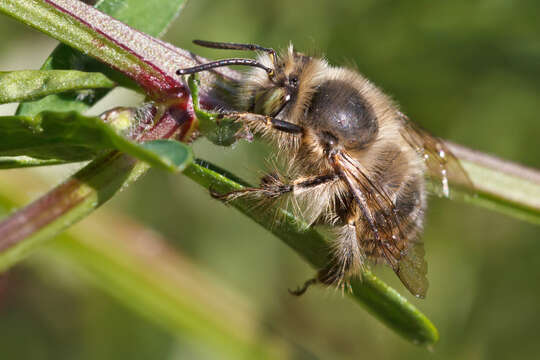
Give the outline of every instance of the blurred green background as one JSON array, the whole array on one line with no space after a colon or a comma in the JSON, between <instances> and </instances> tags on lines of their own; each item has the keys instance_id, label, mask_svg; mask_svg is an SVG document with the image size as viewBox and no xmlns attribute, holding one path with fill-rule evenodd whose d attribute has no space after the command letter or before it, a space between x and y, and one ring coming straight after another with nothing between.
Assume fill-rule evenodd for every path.
<instances>
[{"instance_id":1,"label":"blurred green background","mask_svg":"<svg viewBox=\"0 0 540 360\"><path fill-rule=\"evenodd\" d=\"M299 299L286 292L313 275L313 270L279 240L237 212L211 199L207 193L188 179L154 170L106 206L110 210L127 214L163 235L177 249L223 286L245 297L252 305L262 328L294 349L292 358L348 359L425 358L450 359L528 359L540 357L540 287L538 283L540 264L540 227L461 203L433 198L430 202L424 238L429 266L430 289L426 300L414 300L386 268L377 268L375 272L414 302L439 328L441 340L430 352L403 340L347 298L331 290L315 289ZM540 4L536 1L355 1L229 1L191 0L164 39L212 59L233 54L195 47L189 42L196 38L220 41L253 42L269 47L283 48L291 41L299 49L324 53L333 65L353 64L400 103L405 114L440 137L540 169ZM69 273L67 265L48 260L37 253L0 280L0 357L7 359L194 359L219 358L129 311L88 282ZM40 67L56 42L3 16L0 20L0 71ZM233 148L218 148L201 139L194 146L196 155L211 161L252 182L256 182L271 149L263 144L239 144ZM129 92L117 92L117 98L105 100L101 108L140 101ZM0 179L35 177L45 171L1 171ZM68 168L56 168L46 181L59 181L73 170ZM0 107L3 115L14 109L12 105Z\"/></svg>"}]
</instances>

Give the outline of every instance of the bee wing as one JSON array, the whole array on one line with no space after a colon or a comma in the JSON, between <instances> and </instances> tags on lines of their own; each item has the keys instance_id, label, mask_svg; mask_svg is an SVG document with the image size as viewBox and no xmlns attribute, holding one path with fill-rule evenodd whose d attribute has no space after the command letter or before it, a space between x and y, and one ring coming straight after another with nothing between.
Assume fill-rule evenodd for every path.
<instances>
[{"instance_id":1,"label":"bee wing","mask_svg":"<svg viewBox=\"0 0 540 360\"><path fill-rule=\"evenodd\" d=\"M406 115L398 113L403 125L401 133L403 137L417 152L424 160L426 165L428 177L436 187L435 192L437 195L447 197L454 197L455 193L451 192L451 188L460 190L460 192L468 193L472 193L474 188L470 179L459 161L448 148L442 139L433 136L416 124L410 121Z\"/></svg>"},{"instance_id":2,"label":"bee wing","mask_svg":"<svg viewBox=\"0 0 540 360\"><path fill-rule=\"evenodd\" d=\"M336 164L343 179L347 184L360 210L359 219L356 223L357 234L358 240L368 256L384 259L392 268L397 269L397 264L401 257L401 252L407 248L407 240L400 228L400 220L393 202L383 189L369 178L358 162L346 153L341 153L336 159Z\"/></svg>"},{"instance_id":3,"label":"bee wing","mask_svg":"<svg viewBox=\"0 0 540 360\"><path fill-rule=\"evenodd\" d=\"M425 260L425 254L424 247L422 242L413 241L410 244L406 254L399 262L397 271L395 270L396 274L408 290L417 297L421 298L425 298L425 297L429 284L427 277L427 263Z\"/></svg>"},{"instance_id":4,"label":"bee wing","mask_svg":"<svg viewBox=\"0 0 540 360\"><path fill-rule=\"evenodd\" d=\"M347 154L341 154L336 160L336 164L343 178L348 185L361 212L361 220L356 223L357 238L367 256L376 260L381 259L385 260L387 264L391 266L406 288L414 295L424 298L428 288L427 271L427 264L424 258L424 251L423 244L415 239L409 239L400 226L407 221L400 217L394 203L381 187L369 179L362 169L360 164Z\"/></svg>"}]
</instances>

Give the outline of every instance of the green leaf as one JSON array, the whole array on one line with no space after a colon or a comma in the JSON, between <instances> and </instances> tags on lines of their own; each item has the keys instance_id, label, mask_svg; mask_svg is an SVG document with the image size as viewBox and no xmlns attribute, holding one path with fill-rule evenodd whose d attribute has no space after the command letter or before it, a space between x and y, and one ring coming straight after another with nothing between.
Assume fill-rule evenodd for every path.
<instances>
[{"instance_id":1,"label":"green leaf","mask_svg":"<svg viewBox=\"0 0 540 360\"><path fill-rule=\"evenodd\" d=\"M199 99L199 88L200 82L198 78L198 74L194 74L188 77L188 84L192 98L193 108L195 114L199 122L198 128L202 135L214 144L222 146L229 146L233 144L237 141L237 134L240 129L240 124L229 118L222 118L218 121L216 121L217 113L207 112L200 108Z\"/></svg>"},{"instance_id":2,"label":"green leaf","mask_svg":"<svg viewBox=\"0 0 540 360\"><path fill-rule=\"evenodd\" d=\"M190 147L176 140L155 140L141 144L136 144L125 139L120 136L116 138L113 138L113 142L117 149L135 157L153 166L172 172L179 172L185 169L192 161L192 153Z\"/></svg>"},{"instance_id":3,"label":"green leaf","mask_svg":"<svg viewBox=\"0 0 540 360\"><path fill-rule=\"evenodd\" d=\"M0 117L0 135L3 140L0 144L0 156L27 156L37 159L45 160L82 161L91 159L106 151L117 149L155 166L174 172L182 170L191 160L191 149L178 141L170 140L158 140L158 143L137 144L120 135L110 126L97 117L87 117L74 112L63 113L43 112L34 117L22 116L8 116Z\"/></svg>"},{"instance_id":4,"label":"green leaf","mask_svg":"<svg viewBox=\"0 0 540 360\"><path fill-rule=\"evenodd\" d=\"M182 143L174 140L162 139L146 142L141 144L141 147L153 154L156 154L164 164L168 164L168 168L173 169L176 171L183 171L192 161L192 153L189 147Z\"/></svg>"},{"instance_id":5,"label":"green leaf","mask_svg":"<svg viewBox=\"0 0 540 360\"><path fill-rule=\"evenodd\" d=\"M526 167L497 157L492 155L479 152L450 142L445 142L454 155L456 155L471 181L470 188L456 188L457 199L520 219L535 224L540 224L540 172L536 169Z\"/></svg>"},{"instance_id":6,"label":"green leaf","mask_svg":"<svg viewBox=\"0 0 540 360\"><path fill-rule=\"evenodd\" d=\"M101 73L90 73L77 71L61 70L45 70L41 71L33 70L26 70L24 71L0 72L0 104L13 102L17 102L35 100L51 94L55 94L75 90L105 88L112 88L116 84Z\"/></svg>"},{"instance_id":7,"label":"green leaf","mask_svg":"<svg viewBox=\"0 0 540 360\"><path fill-rule=\"evenodd\" d=\"M224 358L277 359L285 352L294 355L297 347L288 345L285 341L268 334L261 337L261 331L268 332L254 307L238 294L219 286L217 279L213 279L170 246L167 241L156 233L125 217L104 209L82 223L57 236L33 258L31 264L42 271L59 271L72 273L78 281L97 287L118 301L122 305L184 340L193 340L218 354L220 359ZM0 178L0 218L2 214L2 207L8 209L20 206L28 197L27 178L22 175ZM0 269L6 256L0 253Z\"/></svg>"},{"instance_id":8,"label":"green leaf","mask_svg":"<svg viewBox=\"0 0 540 360\"><path fill-rule=\"evenodd\" d=\"M504 168L496 169L491 168L472 162L461 160L463 166L473 181L476 189L474 196L465 196L464 201L496 211L535 224L540 225L540 174L536 173L534 177L528 177L523 174L508 173L504 172Z\"/></svg>"},{"instance_id":9,"label":"green leaf","mask_svg":"<svg viewBox=\"0 0 540 360\"><path fill-rule=\"evenodd\" d=\"M186 2L185 0L103 0L98 2L95 6L98 10L119 20L135 29L155 37L161 37L166 31L169 25L179 14Z\"/></svg>"},{"instance_id":10,"label":"green leaf","mask_svg":"<svg viewBox=\"0 0 540 360\"><path fill-rule=\"evenodd\" d=\"M53 159L38 159L26 156L18 156L16 157L0 157L0 169L25 168L29 167L46 166L52 165L63 164L67 162L63 160Z\"/></svg>"},{"instance_id":11,"label":"green leaf","mask_svg":"<svg viewBox=\"0 0 540 360\"><path fill-rule=\"evenodd\" d=\"M371 272L367 271L362 274L362 281L356 280L351 282L352 290L351 296L385 324L406 338L418 344L428 345L437 342L438 338L437 330L428 318L412 305L406 298L377 278ZM313 228L308 227L283 209L277 218L268 215L268 211L254 206L249 200L237 199L230 204L273 233L317 269L321 269L328 264L331 254L328 244L323 236ZM204 161L198 160L184 171L185 175L206 188L219 192L226 192L241 189L247 184L228 173Z\"/></svg>"},{"instance_id":12,"label":"green leaf","mask_svg":"<svg viewBox=\"0 0 540 360\"><path fill-rule=\"evenodd\" d=\"M111 153L97 159L43 197L0 223L0 271L5 270L22 260L46 241L93 211L109 199L118 191L134 181L148 169L147 165L116 153ZM438 340L437 330L429 320L401 295L378 279L371 272L365 272L362 282L352 281L353 297L371 313L404 337L417 343L426 345L434 343ZM276 223L266 212L258 210L245 201L234 201L233 206L272 232L291 247L316 268L324 267L329 258L329 249L323 236L312 228L307 228L290 214L284 211L282 220ZM218 191L229 191L239 189L248 184L206 162L198 161L185 169L184 173L203 186ZM25 227L19 227L21 217L25 219ZM41 215L29 216L36 213Z\"/></svg>"},{"instance_id":13,"label":"green leaf","mask_svg":"<svg viewBox=\"0 0 540 360\"><path fill-rule=\"evenodd\" d=\"M153 36L160 36L164 33L168 26L178 15L185 1L181 0L149 0L145 1L133 0L104 0L97 3L95 7L102 12L115 18L138 30ZM134 89L138 88L132 81L119 72L80 52L64 44L59 44L42 66L42 70L57 69L75 69L85 71L102 72L122 86ZM16 114L21 115L34 115L46 110L55 111L77 111L82 112L90 107L106 95L108 90L97 91L93 90L85 97L81 97L79 93L63 94L62 96L52 95L38 101L24 103L19 105Z\"/></svg>"},{"instance_id":14,"label":"green leaf","mask_svg":"<svg viewBox=\"0 0 540 360\"><path fill-rule=\"evenodd\" d=\"M107 18L102 14L78 1L50 0L39 1L25 0L5 0L0 3L0 11L59 40L89 56L96 58L134 80L151 96L158 97L168 93L181 86L175 77L170 76L150 62L164 58L163 52L174 53L150 36L138 32L113 19ZM80 56L70 57L66 51L59 51L59 56L69 60L70 65L80 64L72 68L87 71L96 71L96 68L107 72L107 76L116 82L127 83L121 77L113 74L104 66ZM163 27L165 23L170 23L177 14L181 4L180 0L167 2L168 6L163 6L154 2L154 8L145 15L156 19L163 15L163 19L158 21L158 25ZM133 20L141 10L140 1L127 0L117 1L115 5L110 4L109 9L120 12L138 9L125 18ZM55 101L47 98L48 110L83 109L89 102L81 101L76 104L70 104L75 99L73 94L70 102L62 101L57 105L65 105L61 108L56 106ZM34 107L30 110L20 109L17 114L36 114L45 108ZM50 58L43 69L56 69L63 68L55 65L56 58ZM97 92L94 97L96 100L102 96L104 92ZM152 26L149 30L156 32L157 26ZM168 13L159 13L162 8Z\"/></svg>"},{"instance_id":15,"label":"green leaf","mask_svg":"<svg viewBox=\"0 0 540 360\"><path fill-rule=\"evenodd\" d=\"M131 0L118 0L114 1L106 0L97 2L95 7L102 12L115 18L138 30L153 36L160 36L165 32L169 25L178 15L185 2L184 0L149 0L145 1ZM119 72L80 52L64 44L59 44L43 65L41 69L76 69L86 71L98 71L106 74L123 86L131 88L138 88L132 81ZM82 112L94 104L106 95L109 91L94 91L91 97L81 98L78 93L66 94L62 96L52 95L38 101L20 104L16 114L23 115L33 115L45 110L64 111L77 111Z\"/></svg>"},{"instance_id":16,"label":"green leaf","mask_svg":"<svg viewBox=\"0 0 540 360\"><path fill-rule=\"evenodd\" d=\"M89 226L85 226L84 232L78 227L60 235L45 249L50 261L66 265L66 270L70 270L81 276L81 280L88 279L96 286L120 302L124 306L150 321L187 340L194 340L219 354L218 359L278 359L283 354L278 351L285 346L283 341L268 341L266 336L260 337L255 329L261 331L264 325L260 324L255 313L241 301L233 301L237 298L216 286L191 264L180 256L158 237L153 239L151 235L140 236L141 233L154 233L148 229L129 223L134 230L120 233L111 227L108 228L110 235L103 231L92 231ZM158 252L133 250L136 246L154 249L159 248ZM91 223L95 227L100 228L108 224L102 221ZM129 225L118 221L117 227ZM134 246L133 236L137 239ZM291 353L294 349L287 348Z\"/></svg>"}]
</instances>

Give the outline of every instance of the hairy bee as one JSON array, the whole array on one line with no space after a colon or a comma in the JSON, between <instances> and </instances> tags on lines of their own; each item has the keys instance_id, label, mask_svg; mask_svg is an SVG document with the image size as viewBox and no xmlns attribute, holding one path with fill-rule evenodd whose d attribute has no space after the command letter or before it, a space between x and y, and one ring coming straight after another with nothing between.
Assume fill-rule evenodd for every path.
<instances>
[{"instance_id":1,"label":"hairy bee","mask_svg":"<svg viewBox=\"0 0 540 360\"><path fill-rule=\"evenodd\" d=\"M229 65L245 65L253 67L240 84L240 107L245 111L224 114L235 119L252 131L261 133L277 145L279 154L287 160L286 177L274 174L263 177L260 187L246 189L222 195L222 199L229 200L248 195L260 198L276 198L288 195L301 206L301 215L310 224L327 224L336 228L338 234L333 241L334 260L318 273L316 279L308 281L296 294L302 294L310 284L317 282L325 284L344 284L349 277L359 273L367 260L384 263L390 266L410 292L418 297L424 297L428 288L427 271L423 246L419 239L422 230L426 205L426 175L438 177L444 196L449 194L449 181L459 184L469 183L467 175L443 142L415 126L382 91L357 72L346 68L331 66L323 59L296 52L291 45L283 54L277 55L274 50L250 44L219 43L195 40L196 44L214 48L259 51L258 59L225 59L178 71L179 76Z\"/></svg>"}]
</instances>

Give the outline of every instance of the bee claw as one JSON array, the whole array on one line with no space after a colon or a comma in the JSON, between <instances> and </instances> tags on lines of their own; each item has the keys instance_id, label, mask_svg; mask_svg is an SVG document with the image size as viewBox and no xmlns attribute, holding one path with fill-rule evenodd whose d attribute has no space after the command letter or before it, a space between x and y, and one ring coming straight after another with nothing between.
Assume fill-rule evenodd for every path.
<instances>
[{"instance_id":1,"label":"bee claw","mask_svg":"<svg viewBox=\"0 0 540 360\"><path fill-rule=\"evenodd\" d=\"M220 193L216 191L211 187L210 186L209 190L211 197L215 199L219 200L225 203L227 203L231 201L236 199L246 192L241 190L240 190L223 193Z\"/></svg>"},{"instance_id":2,"label":"bee claw","mask_svg":"<svg viewBox=\"0 0 540 360\"><path fill-rule=\"evenodd\" d=\"M226 201L229 194L227 193L223 194L219 193L212 188L210 186L209 190L210 196L215 199L223 201Z\"/></svg>"},{"instance_id":3,"label":"bee claw","mask_svg":"<svg viewBox=\"0 0 540 360\"><path fill-rule=\"evenodd\" d=\"M300 296L304 294L307 289L308 288L301 288L299 287L295 290L288 289L288 291L291 295L296 296Z\"/></svg>"},{"instance_id":4,"label":"bee claw","mask_svg":"<svg viewBox=\"0 0 540 360\"><path fill-rule=\"evenodd\" d=\"M307 280L303 285L302 287L299 287L295 290L288 289L289 293L294 296L300 296L304 294L310 286L316 284L318 281L318 279L314 278Z\"/></svg>"}]
</instances>

